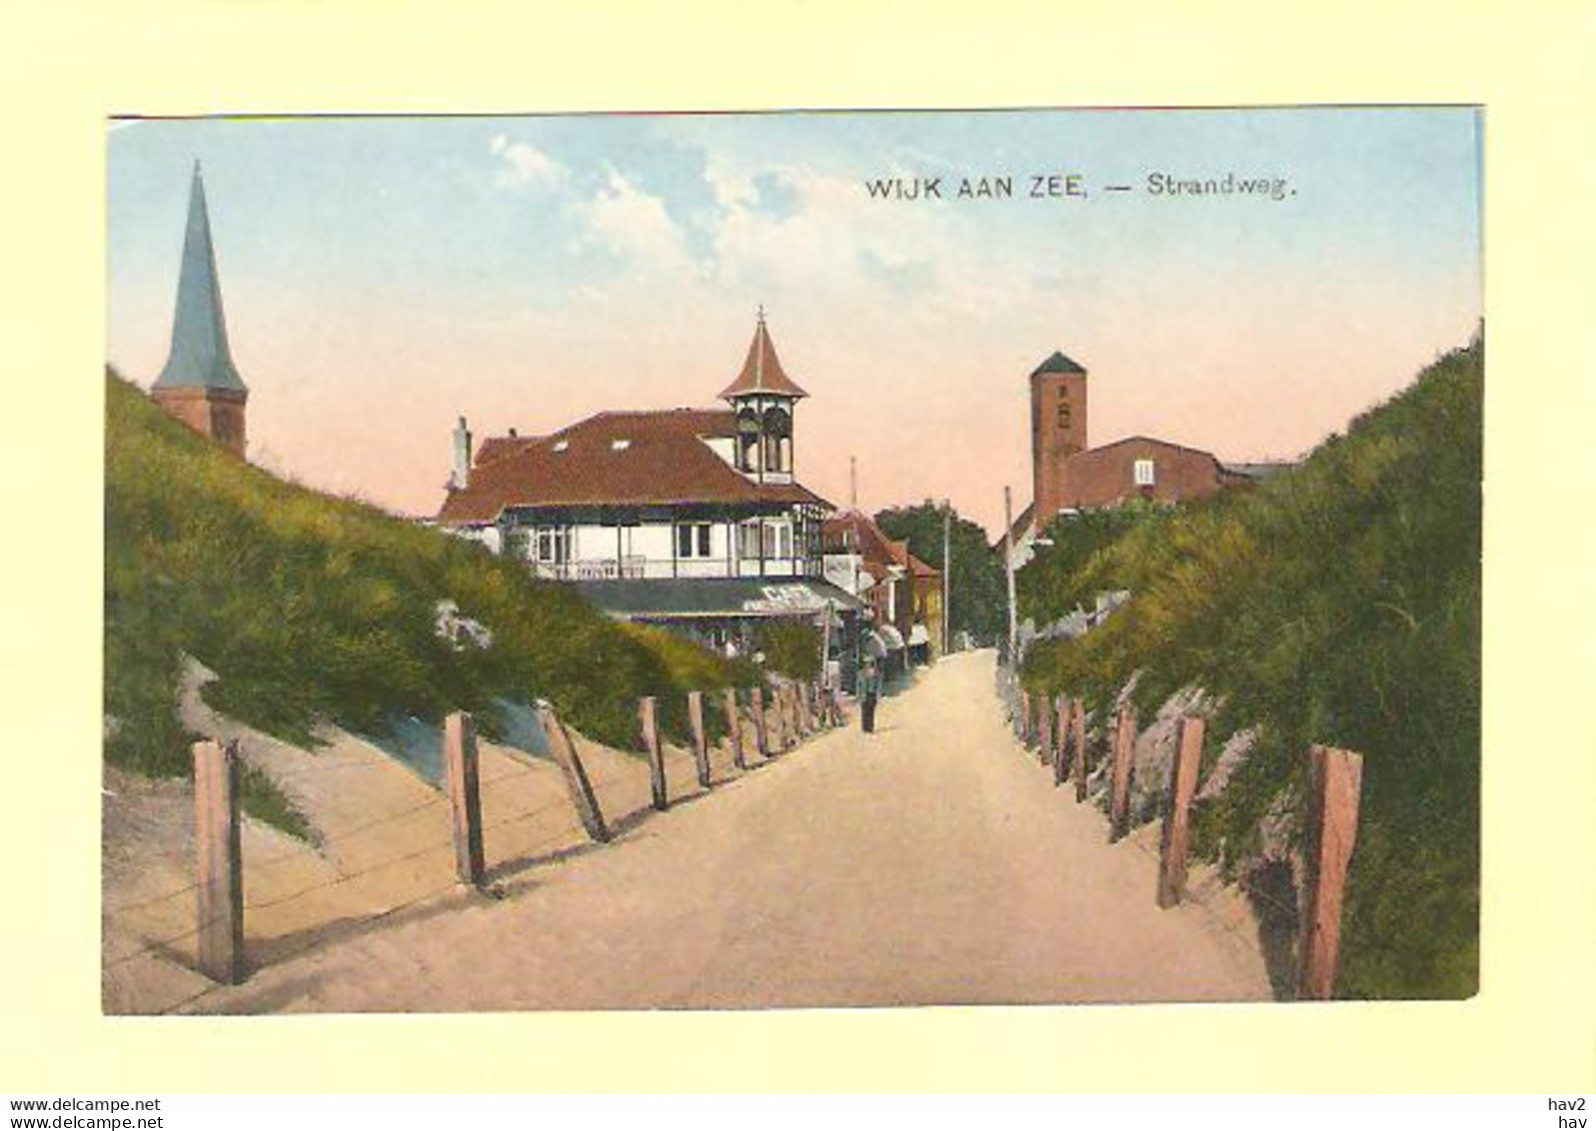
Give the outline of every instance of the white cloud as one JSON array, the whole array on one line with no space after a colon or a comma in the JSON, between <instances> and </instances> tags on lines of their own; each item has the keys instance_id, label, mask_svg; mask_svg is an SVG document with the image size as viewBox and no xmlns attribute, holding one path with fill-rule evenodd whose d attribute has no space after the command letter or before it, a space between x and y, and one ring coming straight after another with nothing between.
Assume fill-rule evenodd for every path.
<instances>
[{"instance_id":1,"label":"white cloud","mask_svg":"<svg viewBox=\"0 0 1596 1131\"><path fill-rule=\"evenodd\" d=\"M608 168L605 185L590 198L572 205L571 212L579 227L584 241L614 253L637 267L667 274L697 275L684 233L670 216L661 199L640 189L615 168Z\"/></svg>"},{"instance_id":2,"label":"white cloud","mask_svg":"<svg viewBox=\"0 0 1596 1131\"><path fill-rule=\"evenodd\" d=\"M489 142L489 150L501 159L501 163L494 182L504 188L549 187L562 183L566 174L565 168L533 145L523 141L514 140L503 134L496 134Z\"/></svg>"},{"instance_id":3,"label":"white cloud","mask_svg":"<svg viewBox=\"0 0 1596 1131\"><path fill-rule=\"evenodd\" d=\"M762 169L795 200L795 207L778 214L759 208L756 202L735 201L723 208L714 235L718 281L735 289L775 282L795 291L857 301L880 301L889 297L883 276L866 270L869 264L894 268L923 267L930 277L938 274L938 261L953 250L954 236L946 214L909 207L884 207L867 199L856 179L797 164Z\"/></svg>"}]
</instances>

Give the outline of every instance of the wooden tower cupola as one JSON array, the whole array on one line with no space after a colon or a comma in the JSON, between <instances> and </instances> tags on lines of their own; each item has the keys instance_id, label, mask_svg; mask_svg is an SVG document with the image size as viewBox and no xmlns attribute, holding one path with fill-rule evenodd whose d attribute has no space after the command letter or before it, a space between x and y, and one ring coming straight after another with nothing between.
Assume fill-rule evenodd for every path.
<instances>
[{"instance_id":1,"label":"wooden tower cupola","mask_svg":"<svg viewBox=\"0 0 1596 1131\"><path fill-rule=\"evenodd\" d=\"M741 472L761 482L791 482L793 477L794 413L798 400L808 396L783 370L768 330L763 306L758 309L756 328L745 362L738 376L720 395L735 411L737 418L735 464Z\"/></svg>"}]
</instances>

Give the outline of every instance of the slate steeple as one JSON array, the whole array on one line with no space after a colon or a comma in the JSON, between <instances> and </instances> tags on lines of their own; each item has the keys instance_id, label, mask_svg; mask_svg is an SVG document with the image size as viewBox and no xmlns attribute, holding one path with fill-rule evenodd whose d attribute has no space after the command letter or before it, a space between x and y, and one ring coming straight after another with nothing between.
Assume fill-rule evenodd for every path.
<instances>
[{"instance_id":1,"label":"slate steeple","mask_svg":"<svg viewBox=\"0 0 1596 1131\"><path fill-rule=\"evenodd\" d=\"M240 456L245 448L244 408L249 393L230 354L201 169L197 161L193 173L169 356L151 391L153 399L171 414Z\"/></svg>"},{"instance_id":2,"label":"slate steeple","mask_svg":"<svg viewBox=\"0 0 1596 1131\"><path fill-rule=\"evenodd\" d=\"M229 348L201 170L196 161L193 174L169 358L154 387L201 386L243 392L247 390L233 362Z\"/></svg>"}]
</instances>

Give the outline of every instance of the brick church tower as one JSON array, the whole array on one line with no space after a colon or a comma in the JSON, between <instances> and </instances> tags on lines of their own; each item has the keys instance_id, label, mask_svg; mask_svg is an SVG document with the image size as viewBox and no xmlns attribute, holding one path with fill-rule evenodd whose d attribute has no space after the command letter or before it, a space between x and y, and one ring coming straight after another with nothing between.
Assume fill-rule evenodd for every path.
<instances>
[{"instance_id":1,"label":"brick church tower","mask_svg":"<svg viewBox=\"0 0 1596 1131\"><path fill-rule=\"evenodd\" d=\"M1065 498L1065 463L1068 458L1086 449L1088 445L1087 418L1087 370L1061 352L1055 352L1034 370L1030 376L1033 483L1032 527L1039 531L1045 528Z\"/></svg>"},{"instance_id":2,"label":"brick church tower","mask_svg":"<svg viewBox=\"0 0 1596 1131\"><path fill-rule=\"evenodd\" d=\"M193 175L169 358L151 389L152 400L170 415L242 458L246 447L245 413L248 391L230 355L203 184L197 161Z\"/></svg>"}]
</instances>

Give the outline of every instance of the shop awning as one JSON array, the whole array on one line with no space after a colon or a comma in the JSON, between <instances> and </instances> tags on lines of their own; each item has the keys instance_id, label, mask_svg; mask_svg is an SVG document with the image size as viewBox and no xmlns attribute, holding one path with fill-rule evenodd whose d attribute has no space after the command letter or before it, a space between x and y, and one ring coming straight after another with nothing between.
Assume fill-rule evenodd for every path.
<instances>
[{"instance_id":1,"label":"shop awning","mask_svg":"<svg viewBox=\"0 0 1596 1131\"><path fill-rule=\"evenodd\" d=\"M874 631L878 633L889 650L896 651L905 648L905 642L900 632L892 624L882 624L875 627Z\"/></svg>"}]
</instances>

